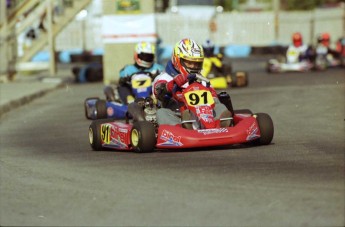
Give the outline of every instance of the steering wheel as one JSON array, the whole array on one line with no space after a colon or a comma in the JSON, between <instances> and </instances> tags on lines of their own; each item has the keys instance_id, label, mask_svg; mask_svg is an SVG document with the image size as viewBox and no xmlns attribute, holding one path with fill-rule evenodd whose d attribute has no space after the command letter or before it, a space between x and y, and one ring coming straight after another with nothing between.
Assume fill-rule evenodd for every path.
<instances>
[{"instance_id":1,"label":"steering wheel","mask_svg":"<svg viewBox=\"0 0 345 227\"><path fill-rule=\"evenodd\" d=\"M196 81L203 82L203 81L206 82L206 87L210 87L210 80L202 75L200 74L190 74L188 77L188 83L190 84Z\"/></svg>"}]
</instances>

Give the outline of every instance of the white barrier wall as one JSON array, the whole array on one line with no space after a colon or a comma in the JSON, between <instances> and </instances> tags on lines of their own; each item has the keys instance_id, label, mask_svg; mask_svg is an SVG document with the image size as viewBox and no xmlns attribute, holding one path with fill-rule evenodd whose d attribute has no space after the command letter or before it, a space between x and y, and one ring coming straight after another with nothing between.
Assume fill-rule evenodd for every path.
<instances>
[{"instance_id":1,"label":"white barrier wall","mask_svg":"<svg viewBox=\"0 0 345 227\"><path fill-rule=\"evenodd\" d=\"M331 9L316 10L314 15L315 19L314 34L318 34L326 31L331 30L331 36L332 42L336 40L338 38L342 36L345 36L345 6L344 8L335 10Z\"/></svg>"},{"instance_id":2,"label":"white barrier wall","mask_svg":"<svg viewBox=\"0 0 345 227\"><path fill-rule=\"evenodd\" d=\"M210 18L200 17L189 17L171 13L163 14L164 13L155 14L156 18L156 24L158 33L164 44L173 45L181 39L186 37L191 38L199 42L204 42L205 38L209 38L209 26Z\"/></svg>"},{"instance_id":3,"label":"white barrier wall","mask_svg":"<svg viewBox=\"0 0 345 227\"><path fill-rule=\"evenodd\" d=\"M315 35L316 34L311 34L313 29L312 22L314 13L312 12L300 12L296 11L298 12L281 12L279 18L279 36L278 43L284 44L287 45L292 42L291 41L291 35L295 32L299 32L302 34L304 42L306 42L310 43Z\"/></svg>"},{"instance_id":4,"label":"white barrier wall","mask_svg":"<svg viewBox=\"0 0 345 227\"><path fill-rule=\"evenodd\" d=\"M80 20L76 20L72 22L57 36L56 41L56 48L58 51L62 50L66 50L83 49L83 46L87 50L91 50L101 48L103 47L101 35L102 23L101 17L94 17L92 18L88 18L84 21Z\"/></svg>"},{"instance_id":5,"label":"white barrier wall","mask_svg":"<svg viewBox=\"0 0 345 227\"><path fill-rule=\"evenodd\" d=\"M274 39L274 15L270 12L254 12L252 13L224 13L217 16L216 21L218 29L214 36L215 42L222 46L232 44L243 44L255 46L261 46L268 45L272 43Z\"/></svg>"},{"instance_id":6,"label":"white barrier wall","mask_svg":"<svg viewBox=\"0 0 345 227\"><path fill-rule=\"evenodd\" d=\"M83 34L83 26L81 21L77 20L75 20L64 28L64 29L61 33L60 32L56 38L56 43L55 43L57 51L58 50L65 50L82 49L83 47L83 38L82 40ZM86 42L87 40L91 39L86 37ZM92 48L92 45L88 46Z\"/></svg>"},{"instance_id":7,"label":"white barrier wall","mask_svg":"<svg viewBox=\"0 0 345 227\"><path fill-rule=\"evenodd\" d=\"M182 38L188 37L192 38L201 43L210 38L219 45L241 44L255 46L267 46L275 43L277 44L288 45L291 41L291 37L292 33L297 31L301 32L306 43L315 44L317 34L324 32L329 32L333 42L340 37L345 34L344 27L344 17L345 13L344 8L331 8L329 9L318 9L313 11L285 12L281 11L279 14L278 39L275 41L274 15L273 12L255 12L223 13L218 15L215 20L217 27L217 31L212 33L209 29L210 18L185 16L168 13L164 14L162 13L156 14L156 24L158 33L163 41L163 45L173 45ZM75 21L62 32L58 37L56 42L58 50L65 50L79 48L83 45L82 39L83 35L86 39L84 44L87 50L102 48L103 46L101 38L101 17L88 18L85 22L85 28L81 27L84 25L79 21Z\"/></svg>"}]
</instances>

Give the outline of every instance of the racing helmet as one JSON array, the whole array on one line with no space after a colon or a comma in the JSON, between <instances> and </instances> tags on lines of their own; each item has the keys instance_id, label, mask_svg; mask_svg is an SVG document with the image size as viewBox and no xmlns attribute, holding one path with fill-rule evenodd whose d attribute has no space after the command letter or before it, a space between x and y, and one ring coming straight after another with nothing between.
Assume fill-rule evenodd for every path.
<instances>
[{"instance_id":1,"label":"racing helmet","mask_svg":"<svg viewBox=\"0 0 345 227\"><path fill-rule=\"evenodd\" d=\"M328 33L322 33L321 36L321 42L324 46L328 47L330 44L330 34Z\"/></svg>"},{"instance_id":2,"label":"racing helmet","mask_svg":"<svg viewBox=\"0 0 345 227\"><path fill-rule=\"evenodd\" d=\"M202 69L204 58L204 52L202 47L197 43L194 40L187 38L181 40L175 45L172 56L172 63L175 69L181 73L185 75L195 73L199 73Z\"/></svg>"},{"instance_id":3,"label":"racing helmet","mask_svg":"<svg viewBox=\"0 0 345 227\"><path fill-rule=\"evenodd\" d=\"M301 33L297 32L295 32L292 36L292 41L294 46L297 47L301 46L303 43L303 41Z\"/></svg>"},{"instance_id":4,"label":"racing helmet","mask_svg":"<svg viewBox=\"0 0 345 227\"><path fill-rule=\"evenodd\" d=\"M144 68L149 68L153 65L154 61L155 52L155 48L154 44L147 42L139 42L135 47L134 59L137 65Z\"/></svg>"},{"instance_id":5,"label":"racing helmet","mask_svg":"<svg viewBox=\"0 0 345 227\"><path fill-rule=\"evenodd\" d=\"M203 44L202 46L204 51L205 57L210 57L214 55L215 46L214 44L211 40L207 39Z\"/></svg>"}]
</instances>

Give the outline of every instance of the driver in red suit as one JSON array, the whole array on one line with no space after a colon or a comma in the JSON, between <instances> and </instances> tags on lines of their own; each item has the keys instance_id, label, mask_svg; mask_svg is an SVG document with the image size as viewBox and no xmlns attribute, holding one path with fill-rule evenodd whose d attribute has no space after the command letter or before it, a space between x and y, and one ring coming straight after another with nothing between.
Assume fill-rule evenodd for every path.
<instances>
[{"instance_id":1,"label":"driver in red suit","mask_svg":"<svg viewBox=\"0 0 345 227\"><path fill-rule=\"evenodd\" d=\"M188 86L188 79L191 77L195 77L195 74L201 74L202 67L204 59L204 52L202 47L197 43L194 40L186 38L181 40L175 45L171 59L167 64L164 72L158 75L153 82L153 93L157 99L161 102L162 108L158 109L157 114L157 124L166 124L175 125L181 123L181 119L175 115L175 111L181 106L182 96L181 89L182 89ZM211 92L215 102L215 110L216 118L228 118L232 116L232 112L225 105L221 103L215 90L211 88ZM226 127L230 125L230 120L221 121L221 127ZM188 109L181 114L182 118L188 118Z\"/></svg>"}]
</instances>

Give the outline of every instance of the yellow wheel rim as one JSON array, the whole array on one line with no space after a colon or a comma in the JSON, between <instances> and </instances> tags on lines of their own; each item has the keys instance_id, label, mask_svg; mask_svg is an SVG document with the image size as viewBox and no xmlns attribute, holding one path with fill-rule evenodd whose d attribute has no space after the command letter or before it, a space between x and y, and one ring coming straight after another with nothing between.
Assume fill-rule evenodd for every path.
<instances>
[{"instance_id":1,"label":"yellow wheel rim","mask_svg":"<svg viewBox=\"0 0 345 227\"><path fill-rule=\"evenodd\" d=\"M133 129L131 133L131 141L133 146L137 147L139 143L139 134L138 130L134 129Z\"/></svg>"},{"instance_id":2,"label":"yellow wheel rim","mask_svg":"<svg viewBox=\"0 0 345 227\"><path fill-rule=\"evenodd\" d=\"M89 128L89 140L90 144L93 144L93 132L92 128Z\"/></svg>"}]
</instances>

